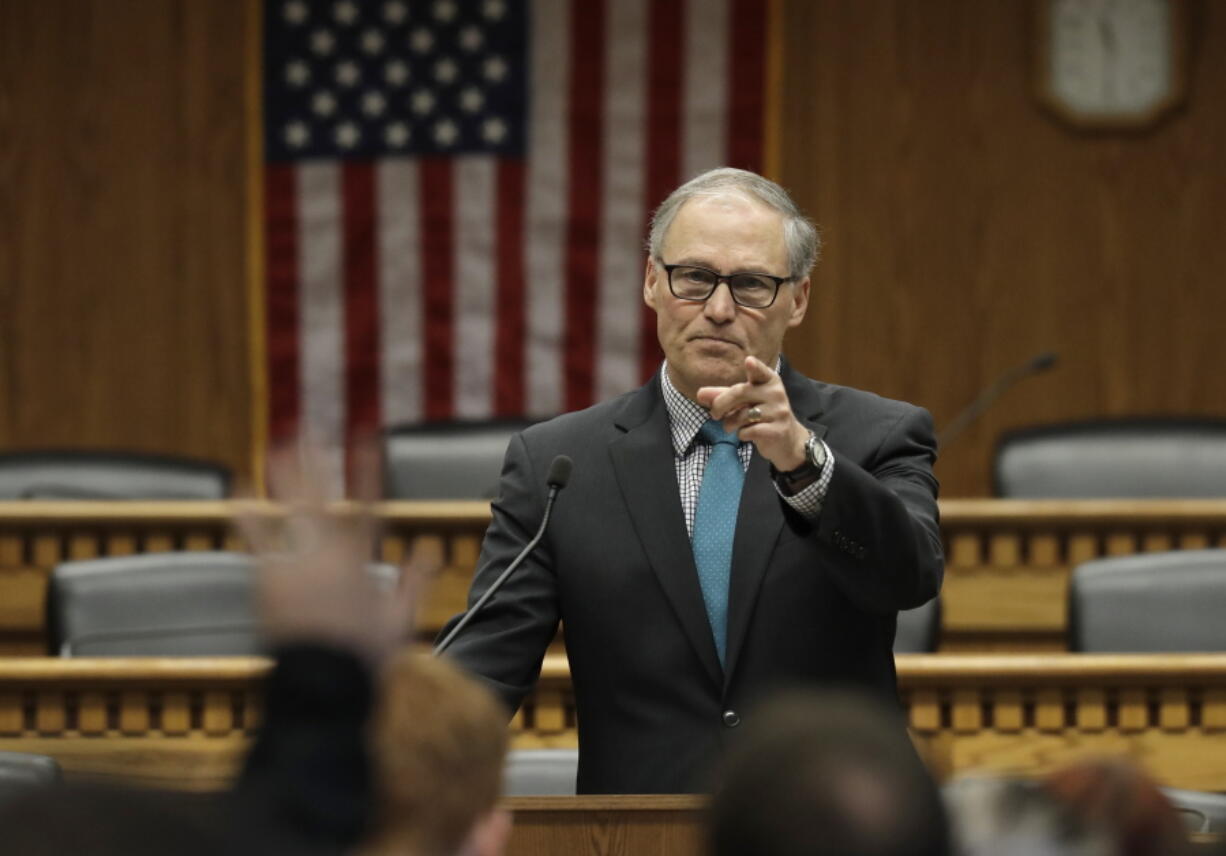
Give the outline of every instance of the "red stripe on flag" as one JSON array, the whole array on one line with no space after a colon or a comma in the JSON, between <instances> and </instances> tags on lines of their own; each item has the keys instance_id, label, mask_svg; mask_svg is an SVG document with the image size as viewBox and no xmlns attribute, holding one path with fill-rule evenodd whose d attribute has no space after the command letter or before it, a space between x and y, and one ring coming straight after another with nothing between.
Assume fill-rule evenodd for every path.
<instances>
[{"instance_id":1,"label":"red stripe on flag","mask_svg":"<svg viewBox=\"0 0 1226 856\"><path fill-rule=\"evenodd\" d=\"M733 0L727 37L729 46L729 89L730 95L727 148L729 165L758 172L762 169L765 127L765 76L768 4L757 0Z\"/></svg>"},{"instance_id":2,"label":"red stripe on flag","mask_svg":"<svg viewBox=\"0 0 1226 856\"><path fill-rule=\"evenodd\" d=\"M651 4L648 40L648 101L647 105L645 187L647 201L652 210L679 184L681 168L683 77L683 47L685 43L683 0L658 0ZM641 378L645 379L657 370L662 358L656 331L655 312L645 305L642 310L639 355Z\"/></svg>"},{"instance_id":3,"label":"red stripe on flag","mask_svg":"<svg viewBox=\"0 0 1226 856\"><path fill-rule=\"evenodd\" d=\"M595 315L598 297L599 226L601 206L605 53L604 34L606 13L604 0L587 0L572 5L571 48L572 63L570 81L568 127L569 138L568 219L566 234L565 263L564 406L567 411L580 409L593 403L594 385L596 322Z\"/></svg>"},{"instance_id":4,"label":"red stripe on flag","mask_svg":"<svg viewBox=\"0 0 1226 856\"><path fill-rule=\"evenodd\" d=\"M299 283L298 231L296 169L291 164L266 164L265 177L267 370L269 397L269 436L273 442L286 440L295 435L301 407Z\"/></svg>"},{"instance_id":5,"label":"red stripe on flag","mask_svg":"<svg viewBox=\"0 0 1226 856\"><path fill-rule=\"evenodd\" d=\"M376 194L373 165L368 162L344 163L341 180L343 221L342 266L345 322L345 431L347 443L357 436L374 431L380 425L380 345L376 272Z\"/></svg>"},{"instance_id":6,"label":"red stripe on flag","mask_svg":"<svg viewBox=\"0 0 1226 856\"><path fill-rule=\"evenodd\" d=\"M454 352L454 256L452 159L444 157L425 157L420 160L421 248L423 283L424 352L422 364L424 395L423 407L426 421L444 421L454 418L455 357Z\"/></svg>"},{"instance_id":7,"label":"red stripe on flag","mask_svg":"<svg viewBox=\"0 0 1226 856\"><path fill-rule=\"evenodd\" d=\"M494 411L496 416L505 418L522 416L525 408L525 349L526 345L524 223L525 173L523 163L517 160L501 159L497 168L495 260L497 275L494 387Z\"/></svg>"}]
</instances>

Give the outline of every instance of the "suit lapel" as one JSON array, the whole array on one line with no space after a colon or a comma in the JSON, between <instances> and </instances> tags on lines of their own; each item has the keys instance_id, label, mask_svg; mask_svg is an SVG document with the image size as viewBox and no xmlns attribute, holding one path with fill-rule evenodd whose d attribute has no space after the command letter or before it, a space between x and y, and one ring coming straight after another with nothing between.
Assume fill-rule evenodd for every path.
<instances>
[{"instance_id":1,"label":"suit lapel","mask_svg":"<svg viewBox=\"0 0 1226 856\"><path fill-rule=\"evenodd\" d=\"M771 479L769 462L755 450L748 469L740 506L734 543L730 585L726 672L728 679L732 676L751 621L757 597L784 522L783 504ZM784 360L781 371L793 410L800 422L822 437L827 428L816 421L821 416L822 408L816 391L806 379L792 371Z\"/></svg>"},{"instance_id":2,"label":"suit lapel","mask_svg":"<svg viewBox=\"0 0 1226 856\"><path fill-rule=\"evenodd\" d=\"M718 686L724 681L704 604L681 507L667 414L657 376L629 399L614 421L625 433L610 444L612 464L622 496L652 569L671 604L683 629L712 681Z\"/></svg>"}]
</instances>

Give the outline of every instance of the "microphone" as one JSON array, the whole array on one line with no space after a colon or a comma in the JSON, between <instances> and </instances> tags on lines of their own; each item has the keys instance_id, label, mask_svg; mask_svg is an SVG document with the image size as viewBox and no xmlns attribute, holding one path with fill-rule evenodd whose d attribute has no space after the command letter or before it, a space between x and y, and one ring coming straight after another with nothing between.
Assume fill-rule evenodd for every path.
<instances>
[{"instance_id":1,"label":"microphone","mask_svg":"<svg viewBox=\"0 0 1226 856\"><path fill-rule=\"evenodd\" d=\"M535 535L531 540L470 609L464 615L452 630L433 649L434 656L441 655L461 632L482 609L494 594L499 590L537 545L543 536L550 519L551 511L557 495L568 483L573 467L573 460L564 454L554 457L549 468L546 483L549 489L541 523Z\"/></svg>"},{"instance_id":2,"label":"microphone","mask_svg":"<svg viewBox=\"0 0 1226 856\"><path fill-rule=\"evenodd\" d=\"M937 436L938 446L943 447L961 434L983 414L1001 396L1019 382L1029 377L1048 371L1058 363L1058 354L1053 351L1045 351L1035 356L1022 365L1009 369L981 391L970 404L955 416Z\"/></svg>"}]
</instances>

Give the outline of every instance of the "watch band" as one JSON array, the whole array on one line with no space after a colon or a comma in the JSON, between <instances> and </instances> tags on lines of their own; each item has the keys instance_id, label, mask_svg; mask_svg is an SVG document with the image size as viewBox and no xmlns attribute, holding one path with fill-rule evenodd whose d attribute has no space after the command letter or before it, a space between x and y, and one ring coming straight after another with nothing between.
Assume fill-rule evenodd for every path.
<instances>
[{"instance_id":1,"label":"watch band","mask_svg":"<svg viewBox=\"0 0 1226 856\"><path fill-rule=\"evenodd\" d=\"M800 490L819 479L825 464L825 450L816 434L811 431L804 447L804 462L798 467L790 471L777 473L777 477L784 487L793 492Z\"/></svg>"}]
</instances>

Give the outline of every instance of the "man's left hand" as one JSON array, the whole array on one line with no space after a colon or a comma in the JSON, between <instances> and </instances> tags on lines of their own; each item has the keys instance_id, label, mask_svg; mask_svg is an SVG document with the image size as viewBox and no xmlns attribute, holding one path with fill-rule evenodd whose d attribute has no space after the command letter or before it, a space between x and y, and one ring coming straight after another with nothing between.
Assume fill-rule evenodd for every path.
<instances>
[{"instance_id":1,"label":"man's left hand","mask_svg":"<svg viewBox=\"0 0 1226 856\"><path fill-rule=\"evenodd\" d=\"M810 432L796 419L780 376L756 357L749 356L745 358L746 381L726 387L702 387L697 392L697 403L707 408L712 419L720 420L727 432L737 431L740 440L753 442L759 452L781 472L787 472L801 466L805 459L804 448Z\"/></svg>"}]
</instances>

